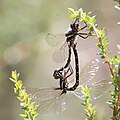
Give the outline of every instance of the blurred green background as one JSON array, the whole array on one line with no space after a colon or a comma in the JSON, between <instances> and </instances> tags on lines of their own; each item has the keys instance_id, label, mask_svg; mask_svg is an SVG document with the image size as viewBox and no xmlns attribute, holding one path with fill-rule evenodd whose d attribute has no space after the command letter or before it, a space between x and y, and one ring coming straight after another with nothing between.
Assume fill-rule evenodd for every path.
<instances>
[{"instance_id":1,"label":"blurred green background","mask_svg":"<svg viewBox=\"0 0 120 120\"><path fill-rule=\"evenodd\" d=\"M117 49L116 44L119 44L119 35L120 27L116 24L120 19L120 12L114 9L114 2L111 0L96 0L98 1L90 0L58 0L60 1L54 0L1 0L0 3L0 120L23 120L19 115L21 112L18 101L14 95L13 90L13 84L9 79L12 70L16 70L21 73L21 79L23 80L24 86L39 87L51 87L57 85L57 82L52 78L52 74L54 70L65 63L59 64L55 63L52 59L52 54L55 49L54 49L47 45L46 40L45 42L45 37L47 33L60 33L66 32L71 21L68 14L67 9L70 7L76 10L82 7L85 12L92 11L96 11L98 23L98 26L106 28L106 34L109 38L110 44L109 48L112 52L117 54ZM58 115L50 116L43 116L37 119L42 120L83 120L84 114L83 109L80 105L81 101L73 95L69 107L63 112ZM99 99L95 101L96 109L99 113L97 115L97 120L108 120L112 116L110 108L106 105L106 101L111 97L105 94L104 96ZM97 47L91 47L93 48L83 50L85 51L80 51L81 63L84 66L87 62L95 57L98 50ZM89 44L88 40L85 44Z\"/></svg>"}]
</instances>

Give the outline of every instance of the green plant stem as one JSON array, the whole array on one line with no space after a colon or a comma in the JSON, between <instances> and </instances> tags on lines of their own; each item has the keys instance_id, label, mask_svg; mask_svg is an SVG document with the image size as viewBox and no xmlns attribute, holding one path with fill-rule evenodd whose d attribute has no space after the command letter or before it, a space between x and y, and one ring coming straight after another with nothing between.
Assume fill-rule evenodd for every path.
<instances>
[{"instance_id":1,"label":"green plant stem","mask_svg":"<svg viewBox=\"0 0 120 120\"><path fill-rule=\"evenodd\" d=\"M37 104L36 106L34 102L31 102L31 98L30 98L28 93L27 93L25 88L21 87L23 86L23 84L21 80L19 80L19 73L15 72L17 71L12 71L12 77L10 79L14 84L15 85L14 90L16 96L19 100L20 101L20 105L22 109L24 112L24 114L20 114L20 116L24 118L26 120L35 120L36 117L38 113L36 111L39 106Z\"/></svg>"},{"instance_id":2,"label":"green plant stem","mask_svg":"<svg viewBox=\"0 0 120 120\"><path fill-rule=\"evenodd\" d=\"M81 86L81 91L84 97L84 101L83 101L82 105L86 107L85 109L86 113L86 120L93 120L94 119L96 114L95 107L96 106L93 106L90 102L90 95L91 87L90 89L88 88L86 87L88 86Z\"/></svg>"},{"instance_id":3,"label":"green plant stem","mask_svg":"<svg viewBox=\"0 0 120 120\"><path fill-rule=\"evenodd\" d=\"M88 29L89 31L90 29L91 35L92 36L96 37L99 42L97 45L99 47L100 51L99 55L100 55L102 59L104 58L106 64L107 62L111 75L111 76L113 80L114 92L111 92L112 101L111 99L109 102L107 102L111 105L110 106L113 110L113 115L112 119L115 120L120 120L120 112L119 114L120 108L120 79L119 81L120 77L120 70L117 69L120 69L120 56L116 56L116 55L111 58L109 57L110 51L107 51L107 47L109 44L108 39L107 37L103 37L105 36L105 32L104 29L97 29L95 16L91 17L91 12L90 12L87 14L83 12L82 8L81 7L78 11L74 11L71 7L68 12L70 13L70 17L73 19L79 19L80 22L84 22L87 23ZM117 0L113 0L120 3L120 0L119 1Z\"/></svg>"},{"instance_id":4,"label":"green plant stem","mask_svg":"<svg viewBox=\"0 0 120 120\"><path fill-rule=\"evenodd\" d=\"M118 78L118 89L119 93L118 91L118 97L115 102L113 110L113 115L112 119L115 120L116 120L116 119L117 113L118 115L118 119L120 120L120 112L118 113L116 112L118 112L120 100L120 81ZM104 56L109 68L113 79L114 79L115 75L114 70L113 72L114 68L112 66L111 62L110 64L110 59L106 52L104 52L102 51ZM102 43L102 39L100 38L99 37L99 34L96 29L94 29L97 37L99 41L100 45L104 47L104 45ZM119 67L118 74L119 76L120 74L120 69ZM119 66L120 66L120 65L119 64Z\"/></svg>"},{"instance_id":5,"label":"green plant stem","mask_svg":"<svg viewBox=\"0 0 120 120\"><path fill-rule=\"evenodd\" d=\"M106 52L103 52L103 54L105 58L111 73L113 79L114 75L114 74L112 66L110 63L110 59ZM99 36L99 33L97 29L94 27L96 26L93 27L96 34L97 39L98 38L100 39L98 39L101 46L105 46L102 44L102 40Z\"/></svg>"},{"instance_id":6,"label":"green plant stem","mask_svg":"<svg viewBox=\"0 0 120 120\"><path fill-rule=\"evenodd\" d=\"M113 115L112 119L115 120L116 120L116 117L119 105L120 99L120 93L119 91L118 94L118 98L115 102L113 110ZM111 73L113 79L115 76L115 75L113 71L114 70L111 63L110 64L110 59L105 51L104 53L103 51L103 54L107 63ZM96 34L97 38L99 38L99 39L98 39L101 46L105 46L102 44L102 39L100 38L99 37L99 33L97 32L96 28L94 29ZM120 80L118 80L118 86L120 92L120 81ZM118 119L120 120L120 114L119 112L118 115L119 118ZM118 72L119 76L120 74L120 69Z\"/></svg>"},{"instance_id":7,"label":"green plant stem","mask_svg":"<svg viewBox=\"0 0 120 120\"><path fill-rule=\"evenodd\" d=\"M100 49L100 50L102 54L103 55L105 60L107 60L105 62L107 63L111 73L113 80L114 81L116 73L114 71L113 65L114 67L114 65L111 61L111 57L110 59L107 53L106 54L107 48L105 45L104 47L103 40L105 37L103 36L101 36L101 34L99 30L98 30L94 24L91 23L93 22L89 22L90 26L92 26L93 30L95 34L94 36L98 39L99 43L100 46L106 50ZM120 120L120 113L118 113L119 109L118 111L119 107L120 101L120 80L116 80L118 81L117 88L118 86L118 91L117 96L118 96L114 104L113 113L113 118L111 119L116 120L116 118L117 114L119 118L118 119ZM120 71L119 69L117 75L120 76ZM117 89L116 87L115 90Z\"/></svg>"}]
</instances>

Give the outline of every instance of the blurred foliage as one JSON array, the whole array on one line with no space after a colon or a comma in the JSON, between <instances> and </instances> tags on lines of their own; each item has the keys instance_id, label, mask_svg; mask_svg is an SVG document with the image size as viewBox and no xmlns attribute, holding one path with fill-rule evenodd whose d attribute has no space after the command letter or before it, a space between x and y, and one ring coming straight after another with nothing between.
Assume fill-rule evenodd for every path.
<instances>
[{"instance_id":1,"label":"blurred foliage","mask_svg":"<svg viewBox=\"0 0 120 120\"><path fill-rule=\"evenodd\" d=\"M82 104L82 105L86 107L84 110L86 111L86 120L94 120L96 114L95 107L97 106L93 106L90 102L90 97L91 99L90 94L90 90L93 88L88 89L90 88L87 88L87 86L81 86L82 92L83 95L85 99L84 100Z\"/></svg>"},{"instance_id":2,"label":"blurred foliage","mask_svg":"<svg viewBox=\"0 0 120 120\"><path fill-rule=\"evenodd\" d=\"M20 116L24 118L24 120L35 120L36 116L37 116L37 112L36 111L39 106L34 104L36 103L35 102L31 102L31 98L29 97L29 93L28 95L25 88L23 88L23 84L21 80L19 80L19 73L15 72L17 71L12 71L12 75L10 76L13 76L9 79L15 84L14 91L14 92L16 96L20 102L20 105L22 109L24 112L24 114L20 114Z\"/></svg>"},{"instance_id":3,"label":"blurred foliage","mask_svg":"<svg viewBox=\"0 0 120 120\"><path fill-rule=\"evenodd\" d=\"M120 11L120 0L115 0L113 1L117 2L117 5L114 6L116 9ZM120 22L117 23L120 24Z\"/></svg>"},{"instance_id":4,"label":"blurred foliage","mask_svg":"<svg viewBox=\"0 0 120 120\"><path fill-rule=\"evenodd\" d=\"M64 32L68 29L69 23L71 22L68 18L66 8L71 7L77 9L82 7L85 11L89 11L102 10L102 14L103 16L98 19L98 23L102 21L103 26L107 27L108 29L109 36L112 36L112 50L115 51L116 43L120 41L115 39L119 34L119 29L112 26L116 24L116 21L118 21L119 17L114 10L113 5L113 1L106 1L100 0L102 1L86 0L68 0L64 1L48 0L1 0L0 3L0 90L0 115L1 119L8 120L12 120L21 119L17 117L19 113L18 108L16 101L12 95L12 84L9 83L8 80L12 70L16 69L18 71L23 74L21 76L24 81L22 82L28 83L33 86L49 85L50 83L54 84L56 82L52 80L50 82L52 72L56 65L51 59L51 55L52 53L50 48L46 44L44 37L46 33L51 32L55 33ZM72 117L76 116L76 119L80 119L80 116L77 116L77 111L74 116L72 110L67 112L67 114L62 113L62 115L54 117L54 119L58 120L63 119L70 120L75 118ZM104 108L103 112L103 116L105 120L109 114L109 110ZM87 56L93 57L86 52ZM74 105L78 106L76 100ZM53 120L53 116L48 118L52 120ZM43 117L43 119L48 119L47 117ZM86 62L86 60L84 57L83 61ZM107 7L102 4L107 4ZM108 113L104 114L106 110ZM104 98L107 99L107 97Z\"/></svg>"},{"instance_id":5,"label":"blurred foliage","mask_svg":"<svg viewBox=\"0 0 120 120\"><path fill-rule=\"evenodd\" d=\"M95 37L98 41L97 45L100 50L101 51L97 54L100 55L101 59L104 59L104 63L108 64L108 67L111 73L111 76L113 80L112 82L113 84L114 90L115 91L111 92L111 100L108 101L110 108L112 108L113 112L111 116L112 116L112 120L119 120L120 118L120 56L118 55L112 55L114 56L110 57L111 52L107 49L109 44L108 39L105 35L105 30L103 28L99 29L96 26L96 20L94 16L89 16L91 15L90 11L87 15L85 12L84 13L81 7L78 11L73 10L74 9L70 9L72 8L68 9L69 14L70 12L70 17L73 19L77 19L81 22L85 22L86 23L88 28L91 32L91 35ZM117 48L117 45L116 46ZM87 112L88 114L88 111Z\"/></svg>"}]
</instances>

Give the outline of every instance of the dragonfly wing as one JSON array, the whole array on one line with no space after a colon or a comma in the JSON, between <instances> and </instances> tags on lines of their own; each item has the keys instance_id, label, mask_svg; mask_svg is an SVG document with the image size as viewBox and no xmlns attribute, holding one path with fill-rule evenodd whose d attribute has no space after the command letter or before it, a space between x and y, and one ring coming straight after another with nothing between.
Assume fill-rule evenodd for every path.
<instances>
[{"instance_id":1,"label":"dragonfly wing","mask_svg":"<svg viewBox=\"0 0 120 120\"><path fill-rule=\"evenodd\" d=\"M111 83L107 81L109 80L106 79L102 79L104 80L98 80L98 81L91 84L86 84L86 86L90 89L91 87L90 96L91 94L91 99L97 99L109 91L111 87ZM79 98L80 99L84 100L85 99L81 91L82 90L81 87L83 85L80 85L74 92L75 96Z\"/></svg>"},{"instance_id":2,"label":"dragonfly wing","mask_svg":"<svg viewBox=\"0 0 120 120\"><path fill-rule=\"evenodd\" d=\"M37 89L39 88L30 88L26 90L31 93L30 94L30 95L33 101L35 101L37 105L39 105L38 111L39 115L47 115L54 114L58 114L64 110L66 109L68 103L69 97L69 95L67 94L62 94L61 96L62 91L60 90L56 90L53 88Z\"/></svg>"},{"instance_id":3,"label":"dragonfly wing","mask_svg":"<svg viewBox=\"0 0 120 120\"><path fill-rule=\"evenodd\" d=\"M105 70L103 69L105 65L97 59L96 59L86 64L86 65L81 72L81 85L83 86L87 85L88 88L92 88L91 93L91 97L94 99L96 99L103 95L105 93L110 89L111 85L108 83L111 82L111 78L109 76L111 75L107 74L107 70ZM83 99L84 99L84 98L81 92L81 87L79 86L74 92L74 93L78 98ZM101 72L104 72L105 74L102 73L101 75Z\"/></svg>"},{"instance_id":4,"label":"dragonfly wing","mask_svg":"<svg viewBox=\"0 0 120 120\"><path fill-rule=\"evenodd\" d=\"M86 85L91 81L92 81L96 74L96 73L99 69L99 62L101 62L97 59L93 59L95 60L92 60L86 64L82 70L81 69L80 78L80 86L78 86L78 87L74 92L75 95L79 98L83 100L84 98L83 94L81 92L81 84L82 86Z\"/></svg>"},{"instance_id":5,"label":"dragonfly wing","mask_svg":"<svg viewBox=\"0 0 120 120\"><path fill-rule=\"evenodd\" d=\"M80 77L80 84L84 85L85 84L86 84L92 80L96 75L96 74L99 70L100 66L100 61L97 59L93 59L95 60L92 60L86 64L84 68L81 70Z\"/></svg>"},{"instance_id":6,"label":"dragonfly wing","mask_svg":"<svg viewBox=\"0 0 120 120\"><path fill-rule=\"evenodd\" d=\"M80 84L74 92L73 90L74 95L80 99L84 100L84 97L81 91L82 89L81 90L81 86Z\"/></svg>"},{"instance_id":7,"label":"dragonfly wing","mask_svg":"<svg viewBox=\"0 0 120 120\"><path fill-rule=\"evenodd\" d=\"M107 81L109 80L106 79L102 79L104 80L99 80L96 82L92 84L88 84L87 86L88 88L92 88L91 91L91 97L92 99L96 99L100 97L104 94L109 91L111 87L111 83Z\"/></svg>"},{"instance_id":8,"label":"dragonfly wing","mask_svg":"<svg viewBox=\"0 0 120 120\"><path fill-rule=\"evenodd\" d=\"M49 33L45 36L47 37L45 38L47 43L49 43L47 44L53 47L57 46L57 45L65 42L65 37L66 39L65 34L61 33L59 34L55 34Z\"/></svg>"},{"instance_id":9,"label":"dragonfly wing","mask_svg":"<svg viewBox=\"0 0 120 120\"><path fill-rule=\"evenodd\" d=\"M63 62L67 59L69 50L67 49L69 49L68 46L67 42L66 42L61 46L62 47L54 52L52 57L55 62L58 63Z\"/></svg>"},{"instance_id":10,"label":"dragonfly wing","mask_svg":"<svg viewBox=\"0 0 120 120\"><path fill-rule=\"evenodd\" d=\"M84 65L86 66L82 69L81 73L80 77L81 75L81 85L92 84L98 82L100 80L104 80L105 79L108 81L106 82L111 82L111 79L110 74L108 68L108 66L107 65L102 62L104 61L97 59L93 59L95 60L90 60L92 61L86 64L88 65Z\"/></svg>"}]
</instances>

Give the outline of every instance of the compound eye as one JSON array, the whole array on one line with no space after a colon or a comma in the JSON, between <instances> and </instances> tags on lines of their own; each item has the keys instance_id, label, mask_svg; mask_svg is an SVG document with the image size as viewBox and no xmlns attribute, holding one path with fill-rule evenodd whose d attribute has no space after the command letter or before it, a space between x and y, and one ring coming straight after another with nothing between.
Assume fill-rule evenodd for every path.
<instances>
[{"instance_id":1,"label":"compound eye","mask_svg":"<svg viewBox=\"0 0 120 120\"><path fill-rule=\"evenodd\" d=\"M71 30L73 28L73 24L70 24Z\"/></svg>"},{"instance_id":2,"label":"compound eye","mask_svg":"<svg viewBox=\"0 0 120 120\"><path fill-rule=\"evenodd\" d=\"M79 23L77 23L76 26L77 30L79 27Z\"/></svg>"},{"instance_id":3,"label":"compound eye","mask_svg":"<svg viewBox=\"0 0 120 120\"><path fill-rule=\"evenodd\" d=\"M60 77L59 73L56 69L53 74L53 76L55 79L59 79Z\"/></svg>"}]
</instances>

